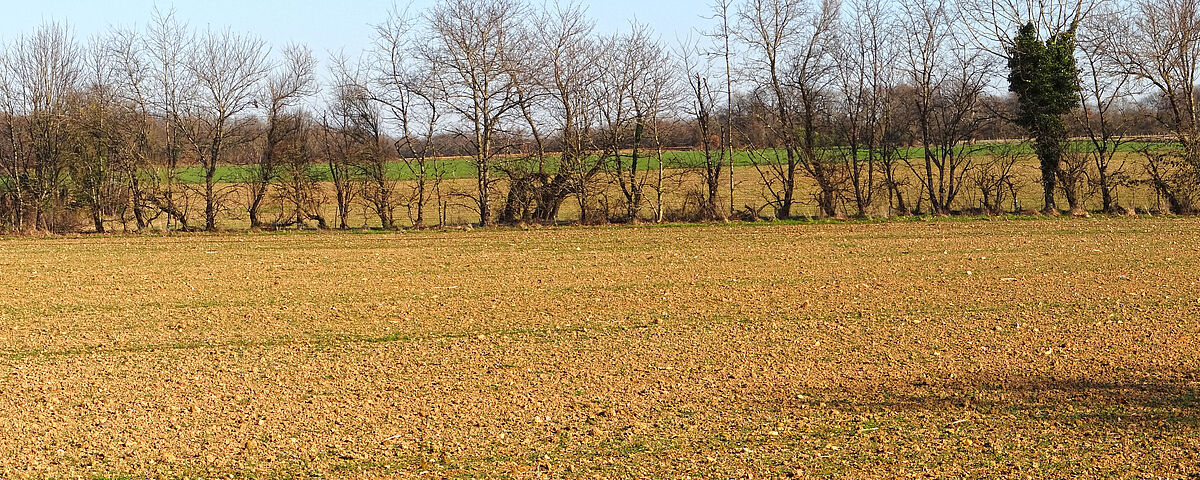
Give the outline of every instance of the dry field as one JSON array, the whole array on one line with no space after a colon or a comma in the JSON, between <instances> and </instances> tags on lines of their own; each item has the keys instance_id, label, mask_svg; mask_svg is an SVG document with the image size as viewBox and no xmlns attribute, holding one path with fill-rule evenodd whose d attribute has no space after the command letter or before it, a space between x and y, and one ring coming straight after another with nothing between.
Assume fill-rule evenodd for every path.
<instances>
[{"instance_id":1,"label":"dry field","mask_svg":"<svg viewBox=\"0 0 1200 480\"><path fill-rule=\"evenodd\" d=\"M472 199L477 189L476 179L468 178L451 178L443 181L444 200L448 203L445 214L448 225L464 225L480 221ZM762 175L752 166L740 165L735 170L734 204L740 215L748 207L762 208L760 213L765 216L775 215L767 206L773 197L763 185ZM694 169L667 169L664 184L663 206L667 214L673 218L683 209L689 194L699 194L703 184L700 172ZM1013 176L1021 209L1040 210L1043 206L1039 167L1035 158L1024 158L1014 167ZM218 222L223 229L244 230L250 226L246 212L247 198L244 186L232 184L218 184L224 203ZM612 178L603 174L596 177L591 208L594 213L607 205L613 217L624 213L623 194ZM1165 201L1157 197L1146 184L1118 187L1118 203L1124 207L1155 211L1165 209ZM816 184L799 174L793 215L814 217L821 214L814 199L819 192ZM346 222L350 228L378 228L380 223L372 208L357 193ZM183 193L187 200L182 202L194 226L203 227L204 199L199 185L191 185ZM921 192L919 179L906 167L898 167L897 178L904 186L901 190L910 209L916 209ZM283 199L273 195L263 207L261 219L268 224L290 216L291 206ZM396 222L402 226L410 226L415 212L409 212L400 199L411 197L414 186L412 182L400 181L397 192ZM955 203L957 209L975 209L980 207L982 196L968 175ZM331 183L321 183L320 212L336 227L336 197ZM873 217L889 217L888 192L880 187L868 212ZM571 196L562 204L558 221L571 222L578 220L580 210L576 196ZM1134 154L1121 153L1116 160L1125 163L1126 172L1140 178L1144 169L1144 161ZM1089 186L1082 193L1085 208L1098 212L1102 207L1099 192ZM497 180L495 196L492 200L497 216L503 207L507 190L506 180ZM657 200L655 192L648 187L642 210L643 219L653 218ZM717 203L724 214L729 205L727 177L723 177ZM426 211L426 224L436 224L438 219L436 201L432 200ZM851 196L840 209L847 214L856 213ZM652 186L655 182L657 172L640 172ZM166 215L159 215L154 227L163 229ZM122 224L113 220L108 228L122 232ZM1067 200L1060 194L1058 200L1059 207L1066 210ZM1013 204L1006 191L1004 206L1007 210ZM927 200L920 202L921 211L928 212L929 205ZM86 219L81 219L81 228L91 228ZM124 228L133 228L131 217Z\"/></svg>"},{"instance_id":2,"label":"dry field","mask_svg":"<svg viewBox=\"0 0 1200 480\"><path fill-rule=\"evenodd\" d=\"M1200 219L1095 218L1053 220L811 225L596 228L380 234L313 233L1 239L0 253L0 478L411 478L502 478L1121 477L1194 478L1200 467L1197 388L1200 384Z\"/></svg>"}]
</instances>

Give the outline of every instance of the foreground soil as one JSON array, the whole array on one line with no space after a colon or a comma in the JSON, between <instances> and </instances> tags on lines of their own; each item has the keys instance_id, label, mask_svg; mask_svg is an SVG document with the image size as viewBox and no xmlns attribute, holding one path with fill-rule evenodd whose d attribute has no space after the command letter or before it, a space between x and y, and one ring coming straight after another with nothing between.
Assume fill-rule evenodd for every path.
<instances>
[{"instance_id":1,"label":"foreground soil","mask_svg":"<svg viewBox=\"0 0 1200 480\"><path fill-rule=\"evenodd\" d=\"M323 234L3 239L0 247L0 478L184 477L523 478L1036 477L1186 477L1199 473L1200 220L1108 218L844 225L659 227L414 233L387 235Z\"/></svg>"}]
</instances>

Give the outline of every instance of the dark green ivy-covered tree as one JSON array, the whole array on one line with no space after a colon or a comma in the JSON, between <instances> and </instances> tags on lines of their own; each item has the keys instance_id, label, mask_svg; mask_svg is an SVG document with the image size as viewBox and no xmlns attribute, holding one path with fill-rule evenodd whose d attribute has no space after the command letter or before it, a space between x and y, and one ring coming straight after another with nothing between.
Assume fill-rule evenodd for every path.
<instances>
[{"instance_id":1,"label":"dark green ivy-covered tree","mask_svg":"<svg viewBox=\"0 0 1200 480\"><path fill-rule=\"evenodd\" d=\"M1043 42L1033 24L1026 24L1020 30L1009 51L1010 89L1017 96L1018 110L1015 122L1034 136L1036 153L1040 161L1044 194L1044 214L1055 216L1058 212L1054 197L1060 170L1060 164L1067 141L1067 132L1064 116L1078 105L1077 67L1074 55L1076 26L1051 36ZM1074 214L1082 210L1072 194L1069 201Z\"/></svg>"}]
</instances>

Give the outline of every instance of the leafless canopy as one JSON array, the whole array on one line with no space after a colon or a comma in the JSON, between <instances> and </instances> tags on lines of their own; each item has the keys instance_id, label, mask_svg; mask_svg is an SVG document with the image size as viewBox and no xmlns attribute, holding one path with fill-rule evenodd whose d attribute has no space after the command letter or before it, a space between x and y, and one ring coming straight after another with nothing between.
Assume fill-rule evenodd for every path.
<instances>
[{"instance_id":1,"label":"leafless canopy","mask_svg":"<svg viewBox=\"0 0 1200 480\"><path fill-rule=\"evenodd\" d=\"M673 49L647 24L632 22L615 32L599 32L583 2L532 3L526 0L439 0L426 9L384 9L370 31L373 41L364 52L332 52L323 66L304 44L273 46L252 34L221 28L194 29L170 10L156 10L147 26L119 26L80 42L66 25L48 23L0 48L0 224L10 230L217 229L226 223L259 228L404 228L467 221L487 226L497 223L614 222L935 214L1021 210L1022 164L1026 150L1000 147L1029 134L1014 124L1018 104L1005 88L1013 36L1030 24L1044 41L1065 31L1077 35L1078 107L1061 116L1070 139L1066 155L1041 171L1044 204L1062 194L1077 215L1087 206L1115 214L1131 207L1190 214L1200 202L1200 0L713 0L706 24Z\"/></svg>"}]
</instances>

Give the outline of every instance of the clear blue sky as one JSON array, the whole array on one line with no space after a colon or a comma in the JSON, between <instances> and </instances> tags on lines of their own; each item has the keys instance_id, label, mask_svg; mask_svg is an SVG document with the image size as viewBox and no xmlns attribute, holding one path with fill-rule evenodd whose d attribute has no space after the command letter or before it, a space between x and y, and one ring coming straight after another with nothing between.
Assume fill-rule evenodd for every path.
<instances>
[{"instance_id":1,"label":"clear blue sky","mask_svg":"<svg viewBox=\"0 0 1200 480\"><path fill-rule=\"evenodd\" d=\"M0 39L6 42L23 33L28 32L45 20L66 21L71 25L80 41L113 25L145 25L155 5L165 10L174 7L180 19L195 27L231 27L235 30L253 32L278 48L291 41L307 43L322 59L327 51L344 48L353 57L366 46L370 37L370 25L381 21L391 6L392 1L320 0L179 0L173 2L148 0L35 0L7 2L0 16ZM628 20L634 18L653 27L669 45L674 45L677 36L686 36L692 27L707 23L700 17L708 13L707 0L584 0L591 16L597 20L597 31L609 33L628 25ZM413 8L419 10L433 4L434 0L413 0ZM530 4L540 4L542 0L530 0ZM396 2L405 6L408 0Z\"/></svg>"}]
</instances>

